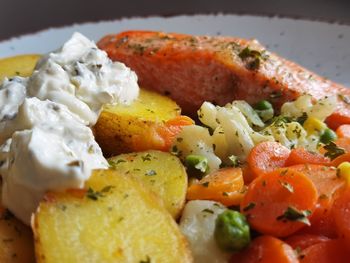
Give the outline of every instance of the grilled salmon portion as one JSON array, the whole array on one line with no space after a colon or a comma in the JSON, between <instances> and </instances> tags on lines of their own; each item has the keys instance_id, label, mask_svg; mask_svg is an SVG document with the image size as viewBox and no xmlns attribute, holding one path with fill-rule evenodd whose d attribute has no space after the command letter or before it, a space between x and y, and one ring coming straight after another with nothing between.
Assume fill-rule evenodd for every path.
<instances>
[{"instance_id":1,"label":"grilled salmon portion","mask_svg":"<svg viewBox=\"0 0 350 263\"><path fill-rule=\"evenodd\" d=\"M269 52L257 40L248 40L232 37L214 36L194 36L182 34L145 31L129 31L114 35L107 35L98 42L99 47L107 52L111 59L123 62L137 73L141 86L170 96L182 107L184 114L195 115L196 111L204 101L210 101L217 104L222 105L237 99L243 99L251 103L264 99L271 101L277 108L287 101L293 100L305 93L312 95L315 100L334 95L339 99L338 107L335 113L329 117L328 122L332 128L350 122L350 89L330 81L294 63Z\"/></svg>"}]
</instances>

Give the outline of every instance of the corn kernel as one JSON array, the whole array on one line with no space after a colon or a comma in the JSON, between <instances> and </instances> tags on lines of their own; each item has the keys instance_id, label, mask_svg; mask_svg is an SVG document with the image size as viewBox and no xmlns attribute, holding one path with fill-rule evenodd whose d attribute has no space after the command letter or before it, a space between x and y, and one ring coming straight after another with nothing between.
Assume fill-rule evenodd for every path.
<instances>
[{"instance_id":1,"label":"corn kernel","mask_svg":"<svg viewBox=\"0 0 350 263\"><path fill-rule=\"evenodd\" d=\"M337 168L337 173L339 177L343 178L348 182L346 183L350 184L350 162L342 162Z\"/></svg>"},{"instance_id":2,"label":"corn kernel","mask_svg":"<svg viewBox=\"0 0 350 263\"><path fill-rule=\"evenodd\" d=\"M325 123L314 117L308 117L306 121L304 122L303 126L306 131L307 131L308 135L315 134L315 133L318 134L322 133L326 128L327 130L327 126Z\"/></svg>"}]
</instances>

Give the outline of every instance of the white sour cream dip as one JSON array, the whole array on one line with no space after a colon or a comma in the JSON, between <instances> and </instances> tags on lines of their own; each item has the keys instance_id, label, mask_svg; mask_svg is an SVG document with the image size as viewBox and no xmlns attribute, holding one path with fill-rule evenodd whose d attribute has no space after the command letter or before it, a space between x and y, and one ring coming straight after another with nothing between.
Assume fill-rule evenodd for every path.
<instances>
[{"instance_id":1,"label":"white sour cream dip","mask_svg":"<svg viewBox=\"0 0 350 263\"><path fill-rule=\"evenodd\" d=\"M58 191L70 188L81 188L90 176L93 169L108 169L108 164L94 138L92 131L89 126L95 124L105 103L131 103L138 95L139 91L136 74L120 62L112 62L104 51L98 49L94 43L79 33L75 33L60 49L43 57L38 63L32 76L28 78L5 79L0 86L0 145L0 173L2 177L2 202L12 213L26 224L30 224L31 216L36 209L45 192L52 190Z\"/></svg>"}]
</instances>

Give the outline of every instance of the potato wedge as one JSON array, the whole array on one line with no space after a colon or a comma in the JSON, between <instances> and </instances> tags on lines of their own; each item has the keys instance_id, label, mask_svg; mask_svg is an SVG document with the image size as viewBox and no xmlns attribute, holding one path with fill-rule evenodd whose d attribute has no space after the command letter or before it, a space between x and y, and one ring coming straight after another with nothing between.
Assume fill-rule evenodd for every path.
<instances>
[{"instance_id":1,"label":"potato wedge","mask_svg":"<svg viewBox=\"0 0 350 263\"><path fill-rule=\"evenodd\" d=\"M11 57L0 59L0 82L6 77L20 76L25 77L31 75L37 62L40 57L40 55L32 54L34 55L22 55Z\"/></svg>"},{"instance_id":2,"label":"potato wedge","mask_svg":"<svg viewBox=\"0 0 350 263\"><path fill-rule=\"evenodd\" d=\"M37 210L33 223L36 253L38 263L46 262L50 263L61 262L69 263L82 262L121 262L139 263L144 262L160 262L164 263L171 262L193 262L185 239L180 232L177 225L170 215L156 199L153 194L135 179L121 174L114 170L101 170L95 172L86 184L86 189L68 191L61 193L54 193L48 194Z\"/></svg>"},{"instance_id":3,"label":"potato wedge","mask_svg":"<svg viewBox=\"0 0 350 263\"><path fill-rule=\"evenodd\" d=\"M18 220L6 209L0 205L0 263L35 263L34 247L33 236L31 229L27 226L22 223ZM1 195L1 180L0 178L0 197Z\"/></svg>"},{"instance_id":4,"label":"potato wedge","mask_svg":"<svg viewBox=\"0 0 350 263\"><path fill-rule=\"evenodd\" d=\"M96 139L106 156L111 156L124 153L150 149L160 149L163 143L157 135L157 127L164 124L164 122L173 118L180 114L180 109L175 102L168 98L153 92L141 89L140 94L138 99L130 105L106 105L101 114L98 121L94 127L94 131ZM139 144L141 138L143 146Z\"/></svg>"},{"instance_id":5,"label":"potato wedge","mask_svg":"<svg viewBox=\"0 0 350 263\"><path fill-rule=\"evenodd\" d=\"M187 183L187 174L180 160L175 156L169 153L158 151L150 150L144 152L125 154L110 158L109 161L111 167L121 173L139 178L144 184L147 187L159 196L163 202L165 207L175 219L177 218L183 207L186 199Z\"/></svg>"}]
</instances>

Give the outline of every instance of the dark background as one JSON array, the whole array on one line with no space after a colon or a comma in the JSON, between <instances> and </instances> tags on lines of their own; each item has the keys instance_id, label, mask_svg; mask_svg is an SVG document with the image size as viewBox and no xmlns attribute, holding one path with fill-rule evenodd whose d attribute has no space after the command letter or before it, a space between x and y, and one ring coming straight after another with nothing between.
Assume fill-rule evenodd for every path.
<instances>
[{"instance_id":1,"label":"dark background","mask_svg":"<svg viewBox=\"0 0 350 263\"><path fill-rule=\"evenodd\" d=\"M152 0L154 1L126 0L121 1L113 0L5 0L0 0L0 40L21 34L33 32L53 26L55 27L72 24L72 23L115 19L123 17L161 15L169 16L179 14L208 13L216 13L218 12L229 13L269 15L274 15L278 14L282 16L313 19L340 22L350 24L350 0L247 0L243 1L227 0L214 0L206 1L194 0L180 1Z\"/></svg>"}]
</instances>

